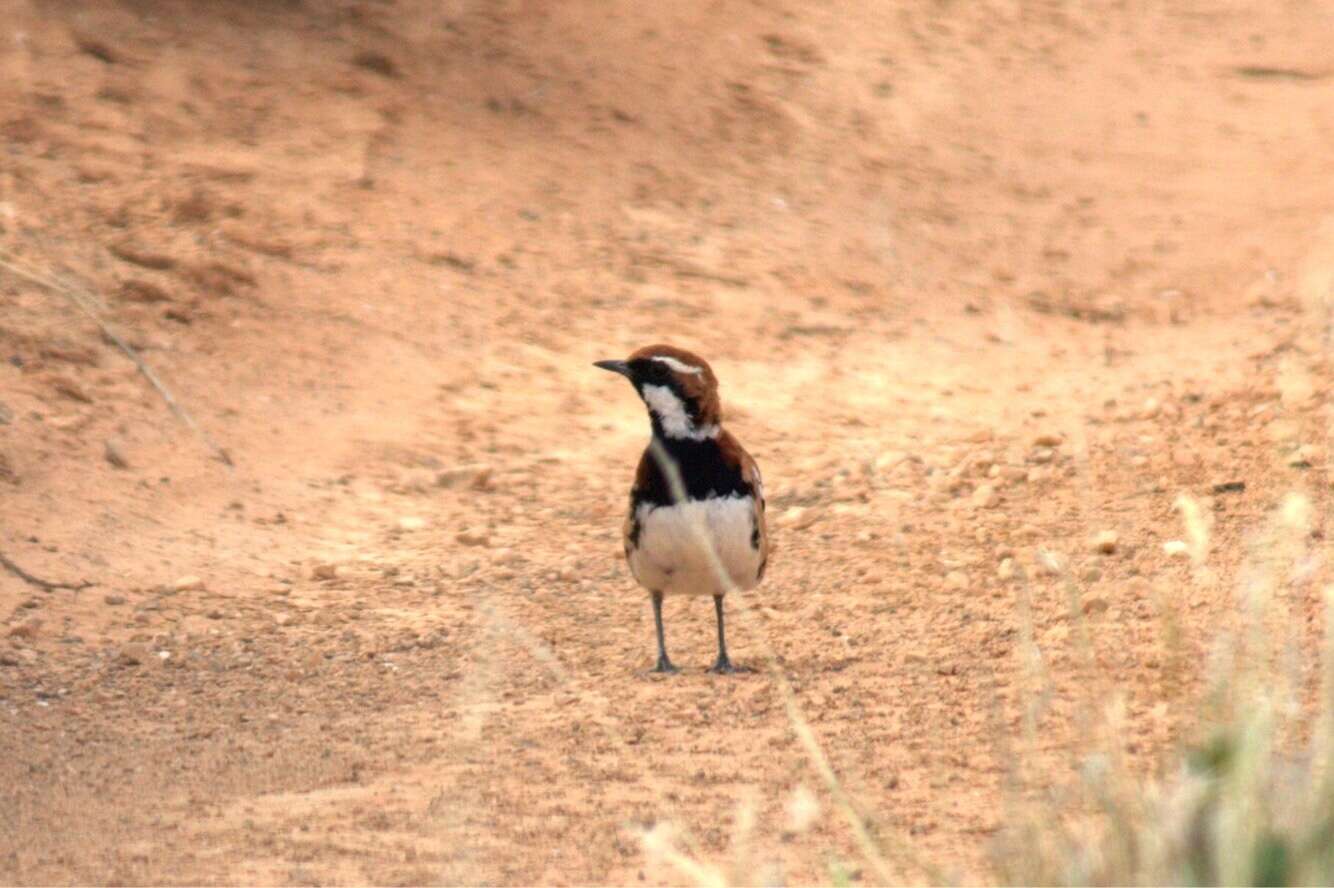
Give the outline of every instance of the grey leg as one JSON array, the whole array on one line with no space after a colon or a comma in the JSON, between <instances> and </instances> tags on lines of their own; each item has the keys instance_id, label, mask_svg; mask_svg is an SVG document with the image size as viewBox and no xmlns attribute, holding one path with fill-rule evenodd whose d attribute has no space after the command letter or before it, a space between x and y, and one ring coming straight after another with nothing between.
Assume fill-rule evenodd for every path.
<instances>
[{"instance_id":1,"label":"grey leg","mask_svg":"<svg viewBox=\"0 0 1334 888\"><path fill-rule=\"evenodd\" d=\"M670 661L666 652L664 629L662 615L663 593L654 590L651 595L655 621L658 650L658 657L656 666L653 671L661 673L675 673L679 671Z\"/></svg>"},{"instance_id":2,"label":"grey leg","mask_svg":"<svg viewBox=\"0 0 1334 888\"><path fill-rule=\"evenodd\" d=\"M749 672L754 671L747 667L740 667L733 665L728 656L725 640L725 628L723 604L723 596L717 594L714 598L717 623L718 645L718 657L710 671L719 674L728 674L740 672Z\"/></svg>"}]
</instances>

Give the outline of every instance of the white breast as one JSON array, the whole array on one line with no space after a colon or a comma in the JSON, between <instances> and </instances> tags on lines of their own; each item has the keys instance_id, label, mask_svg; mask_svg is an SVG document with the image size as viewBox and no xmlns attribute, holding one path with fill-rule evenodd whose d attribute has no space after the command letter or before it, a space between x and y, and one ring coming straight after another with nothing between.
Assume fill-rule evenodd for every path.
<instances>
[{"instance_id":1,"label":"white breast","mask_svg":"<svg viewBox=\"0 0 1334 888\"><path fill-rule=\"evenodd\" d=\"M763 554L751 545L755 527L753 498L749 496L730 496L659 507L642 504L635 510L639 528L638 545L629 552L630 567L637 580L649 590L672 594L715 595L729 591L717 576L694 528L702 527L723 569L737 589L750 589L756 585Z\"/></svg>"}]
</instances>

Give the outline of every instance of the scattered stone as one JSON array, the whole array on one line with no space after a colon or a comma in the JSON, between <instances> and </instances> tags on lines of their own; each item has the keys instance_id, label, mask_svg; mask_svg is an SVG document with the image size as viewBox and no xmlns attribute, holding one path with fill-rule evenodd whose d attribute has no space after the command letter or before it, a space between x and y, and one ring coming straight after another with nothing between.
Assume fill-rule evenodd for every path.
<instances>
[{"instance_id":1,"label":"scattered stone","mask_svg":"<svg viewBox=\"0 0 1334 888\"><path fill-rule=\"evenodd\" d=\"M1064 557L1059 553L1046 549L1039 549L1037 556L1037 563L1044 573L1051 575L1059 575L1063 573L1066 565Z\"/></svg>"},{"instance_id":2,"label":"scattered stone","mask_svg":"<svg viewBox=\"0 0 1334 888\"><path fill-rule=\"evenodd\" d=\"M1200 454L1196 450L1183 446L1172 449L1172 459L1174 464L1179 467L1188 468L1196 466L1200 461Z\"/></svg>"},{"instance_id":3,"label":"scattered stone","mask_svg":"<svg viewBox=\"0 0 1334 888\"><path fill-rule=\"evenodd\" d=\"M1266 428L1266 434L1272 442L1281 444L1293 441L1299 434L1299 426L1295 421L1286 419L1275 419Z\"/></svg>"},{"instance_id":4,"label":"scattered stone","mask_svg":"<svg viewBox=\"0 0 1334 888\"><path fill-rule=\"evenodd\" d=\"M312 578L318 580L333 580L338 578L340 570L338 565L330 563L321 563L313 566L311 572Z\"/></svg>"},{"instance_id":5,"label":"scattered stone","mask_svg":"<svg viewBox=\"0 0 1334 888\"><path fill-rule=\"evenodd\" d=\"M178 579L171 585L174 592L201 591L205 589L205 582L201 577L194 575L187 575Z\"/></svg>"},{"instance_id":6,"label":"scattered stone","mask_svg":"<svg viewBox=\"0 0 1334 888\"><path fill-rule=\"evenodd\" d=\"M151 304L166 303L172 301L170 294L163 288L151 282L137 279L130 279L123 283L120 290L121 298L127 301L145 304Z\"/></svg>"},{"instance_id":7,"label":"scattered stone","mask_svg":"<svg viewBox=\"0 0 1334 888\"><path fill-rule=\"evenodd\" d=\"M1107 611L1109 607L1108 601L1104 598L1100 596L1094 596L1085 600L1082 605L1082 612L1086 615L1092 615L1101 614Z\"/></svg>"},{"instance_id":8,"label":"scattered stone","mask_svg":"<svg viewBox=\"0 0 1334 888\"><path fill-rule=\"evenodd\" d=\"M396 488L404 492L423 493L437 484L437 473L425 468L417 467L403 469L399 474Z\"/></svg>"},{"instance_id":9,"label":"scattered stone","mask_svg":"<svg viewBox=\"0 0 1334 888\"><path fill-rule=\"evenodd\" d=\"M30 665L36 663L39 658L38 651L28 648L19 648L15 652L19 660L24 663Z\"/></svg>"},{"instance_id":10,"label":"scattered stone","mask_svg":"<svg viewBox=\"0 0 1334 888\"><path fill-rule=\"evenodd\" d=\"M1049 470L1044 467L1036 466L1026 471L1025 480L1031 484L1037 484L1047 480L1050 476Z\"/></svg>"},{"instance_id":11,"label":"scattered stone","mask_svg":"<svg viewBox=\"0 0 1334 888\"><path fill-rule=\"evenodd\" d=\"M1130 459L1130 464L1134 467L1141 468L1149 464L1149 458L1142 454L1137 454Z\"/></svg>"},{"instance_id":12,"label":"scattered stone","mask_svg":"<svg viewBox=\"0 0 1334 888\"><path fill-rule=\"evenodd\" d=\"M1102 572L1097 566L1087 566L1081 575L1081 579L1087 583L1095 583L1102 579Z\"/></svg>"},{"instance_id":13,"label":"scattered stone","mask_svg":"<svg viewBox=\"0 0 1334 888\"><path fill-rule=\"evenodd\" d=\"M1323 451L1318 445L1306 444L1299 447L1288 459L1288 465L1291 467L1305 469L1321 464L1323 460Z\"/></svg>"},{"instance_id":14,"label":"scattered stone","mask_svg":"<svg viewBox=\"0 0 1334 888\"><path fill-rule=\"evenodd\" d=\"M466 466L440 470L435 475L435 484L440 487L449 488L455 488L469 486L476 488L489 486L492 469L488 466Z\"/></svg>"},{"instance_id":15,"label":"scattered stone","mask_svg":"<svg viewBox=\"0 0 1334 888\"><path fill-rule=\"evenodd\" d=\"M111 593L104 596L104 603L110 606L117 606L124 605L127 600L125 596L113 593Z\"/></svg>"},{"instance_id":16,"label":"scattered stone","mask_svg":"<svg viewBox=\"0 0 1334 888\"><path fill-rule=\"evenodd\" d=\"M984 509L990 509L995 507L999 501L999 496L993 485L989 484L980 484L972 493L971 501L974 507Z\"/></svg>"},{"instance_id":17,"label":"scattered stone","mask_svg":"<svg viewBox=\"0 0 1334 888\"><path fill-rule=\"evenodd\" d=\"M779 526L795 529L799 529L807 527L814 523L819 517L815 510L800 506L792 506L779 515L775 523Z\"/></svg>"},{"instance_id":18,"label":"scattered stone","mask_svg":"<svg viewBox=\"0 0 1334 888\"><path fill-rule=\"evenodd\" d=\"M383 77L393 79L398 78L400 74L398 67L394 60L387 55L373 50L366 50L355 55L352 59L352 64L358 67L377 74Z\"/></svg>"},{"instance_id":19,"label":"scattered stone","mask_svg":"<svg viewBox=\"0 0 1334 888\"><path fill-rule=\"evenodd\" d=\"M1055 458L1055 451L1049 447L1036 447L1029 455L1029 461L1040 465L1049 463Z\"/></svg>"},{"instance_id":20,"label":"scattered stone","mask_svg":"<svg viewBox=\"0 0 1334 888\"><path fill-rule=\"evenodd\" d=\"M17 625L11 628L8 633L9 637L19 639L32 639L38 636L43 621L36 619L32 619Z\"/></svg>"},{"instance_id":21,"label":"scattered stone","mask_svg":"<svg viewBox=\"0 0 1334 888\"><path fill-rule=\"evenodd\" d=\"M85 33L75 32L73 36L75 44L80 51L106 64L116 64L120 59L120 54L109 45Z\"/></svg>"},{"instance_id":22,"label":"scattered stone","mask_svg":"<svg viewBox=\"0 0 1334 888\"><path fill-rule=\"evenodd\" d=\"M1096 535L1093 541L1093 546L1094 550L1102 554L1108 555L1112 554L1116 551L1119 541L1119 536L1114 530L1103 530Z\"/></svg>"},{"instance_id":23,"label":"scattered stone","mask_svg":"<svg viewBox=\"0 0 1334 888\"><path fill-rule=\"evenodd\" d=\"M155 270L168 270L174 267L176 263L172 257L143 248L129 243L122 242L110 245L108 249L113 255L122 260L138 266Z\"/></svg>"},{"instance_id":24,"label":"scattered stone","mask_svg":"<svg viewBox=\"0 0 1334 888\"><path fill-rule=\"evenodd\" d=\"M969 584L969 578L964 572L957 570L953 570L946 574L945 578L946 586L951 589L960 590L966 589Z\"/></svg>"},{"instance_id":25,"label":"scattered stone","mask_svg":"<svg viewBox=\"0 0 1334 888\"><path fill-rule=\"evenodd\" d=\"M1050 645L1057 645L1067 641L1070 634L1070 627L1064 623L1060 623L1047 628L1042 634L1044 643Z\"/></svg>"},{"instance_id":26,"label":"scattered stone","mask_svg":"<svg viewBox=\"0 0 1334 888\"><path fill-rule=\"evenodd\" d=\"M427 523L424 519L416 516L403 516L398 519L397 525L400 530L405 531L416 531L425 528Z\"/></svg>"},{"instance_id":27,"label":"scattered stone","mask_svg":"<svg viewBox=\"0 0 1334 888\"><path fill-rule=\"evenodd\" d=\"M1064 438L1060 434L1047 432L1039 435L1034 440L1035 447L1042 448L1054 448L1060 446L1063 442Z\"/></svg>"},{"instance_id":28,"label":"scattered stone","mask_svg":"<svg viewBox=\"0 0 1334 888\"><path fill-rule=\"evenodd\" d=\"M122 647L117 656L116 663L121 666L128 667L138 666L148 660L149 652L144 645L137 643L129 643Z\"/></svg>"},{"instance_id":29,"label":"scattered stone","mask_svg":"<svg viewBox=\"0 0 1334 888\"><path fill-rule=\"evenodd\" d=\"M485 531L476 529L467 529L456 534L455 540L463 545L468 546L486 547L490 545L490 540Z\"/></svg>"},{"instance_id":30,"label":"scattered stone","mask_svg":"<svg viewBox=\"0 0 1334 888\"><path fill-rule=\"evenodd\" d=\"M49 383L57 393L69 399L82 403L91 403L93 398L74 380L68 377L58 375L54 375L49 378Z\"/></svg>"},{"instance_id":31,"label":"scattered stone","mask_svg":"<svg viewBox=\"0 0 1334 888\"><path fill-rule=\"evenodd\" d=\"M997 570L997 577L1003 581L1008 581L1014 578L1016 571L1014 559L1011 557L1005 557L1001 561Z\"/></svg>"},{"instance_id":32,"label":"scattered stone","mask_svg":"<svg viewBox=\"0 0 1334 888\"><path fill-rule=\"evenodd\" d=\"M108 438L104 443L104 456L108 463L117 468L122 469L126 469L130 466L124 455L124 451L123 446L117 438Z\"/></svg>"},{"instance_id":33,"label":"scattered stone","mask_svg":"<svg viewBox=\"0 0 1334 888\"><path fill-rule=\"evenodd\" d=\"M1242 480L1215 483L1210 490L1215 494L1234 493L1244 492L1246 489L1246 482Z\"/></svg>"},{"instance_id":34,"label":"scattered stone","mask_svg":"<svg viewBox=\"0 0 1334 888\"><path fill-rule=\"evenodd\" d=\"M1164 543L1162 547L1165 554L1171 557L1183 557L1189 555L1189 547L1185 542L1178 540L1172 540Z\"/></svg>"},{"instance_id":35,"label":"scattered stone","mask_svg":"<svg viewBox=\"0 0 1334 888\"><path fill-rule=\"evenodd\" d=\"M900 451L886 451L878 454L873 463L874 470L878 473L882 473L891 472L904 462L911 459L910 455Z\"/></svg>"}]
</instances>

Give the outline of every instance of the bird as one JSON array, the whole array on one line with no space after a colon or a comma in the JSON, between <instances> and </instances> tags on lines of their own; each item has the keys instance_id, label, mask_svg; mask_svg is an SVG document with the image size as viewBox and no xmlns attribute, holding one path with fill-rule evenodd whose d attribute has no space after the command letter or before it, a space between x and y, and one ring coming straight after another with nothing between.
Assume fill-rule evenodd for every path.
<instances>
[{"instance_id":1,"label":"bird","mask_svg":"<svg viewBox=\"0 0 1334 888\"><path fill-rule=\"evenodd\" d=\"M663 343L640 348L624 360L597 360L593 366L622 375L630 381L646 406L651 426L651 438L638 463L623 529L624 553L635 580L649 592L655 623L658 657L653 673L678 673L667 653L662 612L664 596L713 596L716 617L718 653L710 672L721 674L753 671L733 664L727 652L723 600L728 591L754 589L764 576L769 554L763 481L757 463L730 432L722 427L717 377L707 362L689 351Z\"/></svg>"}]
</instances>

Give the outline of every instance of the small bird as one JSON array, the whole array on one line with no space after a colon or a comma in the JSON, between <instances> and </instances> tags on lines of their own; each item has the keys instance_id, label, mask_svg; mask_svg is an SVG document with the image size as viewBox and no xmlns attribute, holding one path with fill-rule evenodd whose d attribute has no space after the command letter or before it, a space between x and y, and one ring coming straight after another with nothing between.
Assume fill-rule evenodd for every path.
<instances>
[{"instance_id":1,"label":"small bird","mask_svg":"<svg viewBox=\"0 0 1334 888\"><path fill-rule=\"evenodd\" d=\"M655 672L677 673L667 654L661 609L665 595L713 595L717 620L718 656L710 671L721 674L750 670L732 665L725 643L723 597L730 588L752 589L764 575L768 554L763 485L757 464L734 437L721 427L721 408L716 377L706 361L685 350L666 345L651 345L635 351L627 360L600 360L594 365L627 377L646 405L651 421L652 438L638 464L624 528L624 550L633 576L650 592L659 651Z\"/></svg>"}]
</instances>

